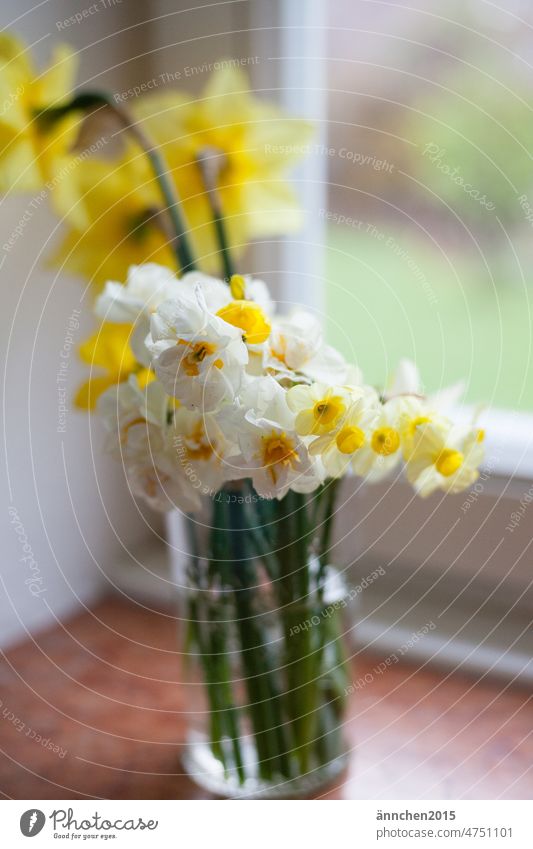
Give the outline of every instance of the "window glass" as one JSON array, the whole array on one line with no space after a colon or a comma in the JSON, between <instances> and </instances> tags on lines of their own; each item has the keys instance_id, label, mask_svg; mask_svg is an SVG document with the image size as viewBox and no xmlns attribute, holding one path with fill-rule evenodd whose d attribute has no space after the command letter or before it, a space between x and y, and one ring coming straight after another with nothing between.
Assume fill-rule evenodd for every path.
<instances>
[{"instance_id":1,"label":"window glass","mask_svg":"<svg viewBox=\"0 0 533 849\"><path fill-rule=\"evenodd\" d=\"M433 389L466 377L466 399L502 407L533 410L533 370L531 362L531 290L533 276L533 10L529 3L509 0L504 11L482 0L426 0L409 4L345 0L327 5L329 114L327 142L316 154L328 159L328 207L320 212L327 224L327 300L330 339L356 358L369 382L381 382L399 357L409 356L419 363L425 385Z\"/></svg>"}]
</instances>

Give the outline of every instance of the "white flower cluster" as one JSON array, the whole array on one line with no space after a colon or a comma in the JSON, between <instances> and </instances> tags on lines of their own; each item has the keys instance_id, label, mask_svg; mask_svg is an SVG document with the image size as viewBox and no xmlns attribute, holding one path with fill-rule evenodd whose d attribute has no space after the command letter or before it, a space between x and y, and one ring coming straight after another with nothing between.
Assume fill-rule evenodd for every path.
<instances>
[{"instance_id":1,"label":"white flower cluster","mask_svg":"<svg viewBox=\"0 0 533 849\"><path fill-rule=\"evenodd\" d=\"M483 432L474 426L458 427L438 410L446 399L422 397L416 368L404 360L393 382L382 395L363 382L359 371L323 340L321 324L312 314L299 309L291 315L276 316L264 282L235 275L229 284L194 271L178 279L167 269L153 264L131 267L126 284L108 283L97 303L97 314L106 321L131 325L130 344L144 376L141 382L135 373L103 395L99 405L109 432L108 446L123 462L132 490L158 509L195 510L201 494L214 493L226 482L250 477L257 493L264 498L282 498L289 490L310 493L328 478L350 473L376 481L404 464L408 480L422 497L438 489L454 493L474 483L483 454Z\"/></svg>"}]
</instances>

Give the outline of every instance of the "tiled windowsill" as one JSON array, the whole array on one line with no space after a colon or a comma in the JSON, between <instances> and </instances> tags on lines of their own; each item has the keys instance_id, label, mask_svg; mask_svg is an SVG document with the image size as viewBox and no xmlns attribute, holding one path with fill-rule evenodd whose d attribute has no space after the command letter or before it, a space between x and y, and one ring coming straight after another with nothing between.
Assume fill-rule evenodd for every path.
<instances>
[{"instance_id":1,"label":"tiled windowsill","mask_svg":"<svg viewBox=\"0 0 533 849\"><path fill-rule=\"evenodd\" d=\"M184 742L186 704L180 684L174 620L169 612L159 613L112 598L74 619L8 652L0 664L1 707L0 716L0 790L5 798L26 799L122 798L145 799L209 798L182 773L178 758ZM415 798L426 799L481 798L533 798L533 697L524 689L398 663L360 689L352 698L347 731L353 749L350 769L342 785L331 790L324 798ZM381 658L361 653L354 661L354 679L361 679L377 665Z\"/></svg>"}]
</instances>

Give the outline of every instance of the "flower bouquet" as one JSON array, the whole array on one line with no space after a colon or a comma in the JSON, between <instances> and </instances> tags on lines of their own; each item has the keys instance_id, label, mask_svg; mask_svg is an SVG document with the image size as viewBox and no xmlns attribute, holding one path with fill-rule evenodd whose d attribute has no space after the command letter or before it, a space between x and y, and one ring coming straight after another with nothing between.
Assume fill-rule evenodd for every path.
<instances>
[{"instance_id":1,"label":"flower bouquet","mask_svg":"<svg viewBox=\"0 0 533 849\"><path fill-rule=\"evenodd\" d=\"M170 94L135 107L130 117L108 94L85 92L71 95L56 66L49 100L42 102L46 86L24 89L27 122L12 130L32 145L32 180L43 181L70 230L57 257L70 269L83 272L95 283L98 330L81 348L81 354L95 372L77 394L78 405L98 410L107 431L105 448L121 462L131 491L156 509L179 511L186 519L188 557L181 557L181 621L193 720L184 765L197 780L219 793L232 796L303 796L315 791L343 770L347 754L342 730L349 682L342 636L349 593L329 559L340 480L349 475L373 482L404 468L407 479L422 497L438 489L454 493L474 483L483 454L483 432L475 425L457 426L442 414L443 398L423 396L415 368L404 361L390 382L380 390L366 384L358 368L325 342L319 318L302 307L279 313L263 281L235 272L236 247L248 237L295 224L297 204L281 178L281 163L272 163L263 154L266 138L307 137L308 125L288 119L253 98L240 72L216 74L200 102ZM100 112L113 121L127 141L119 159L79 159L79 136L90 137ZM31 73L20 61L21 46L3 40L4 59L14 81ZM6 182L14 184L13 161L0 157ZM58 62L65 72L73 58L66 52ZM220 276L208 274L217 260ZM68 176L53 177L61 167Z\"/></svg>"}]
</instances>

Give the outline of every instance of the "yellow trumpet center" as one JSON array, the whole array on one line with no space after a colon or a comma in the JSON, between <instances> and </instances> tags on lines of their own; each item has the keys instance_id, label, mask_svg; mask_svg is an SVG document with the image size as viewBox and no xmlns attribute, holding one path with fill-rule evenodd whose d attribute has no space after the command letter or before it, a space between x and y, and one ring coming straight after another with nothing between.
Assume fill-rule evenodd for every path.
<instances>
[{"instance_id":1,"label":"yellow trumpet center","mask_svg":"<svg viewBox=\"0 0 533 849\"><path fill-rule=\"evenodd\" d=\"M286 338L281 334L277 334L277 348L271 345L270 350L271 355L275 358L279 360L283 365L287 366L286 359Z\"/></svg>"},{"instance_id":2,"label":"yellow trumpet center","mask_svg":"<svg viewBox=\"0 0 533 849\"><path fill-rule=\"evenodd\" d=\"M191 460L201 460L205 461L210 459L213 453L214 447L207 436L200 421L194 427L192 432L185 440L187 455Z\"/></svg>"},{"instance_id":3,"label":"yellow trumpet center","mask_svg":"<svg viewBox=\"0 0 533 849\"><path fill-rule=\"evenodd\" d=\"M191 350L183 356L181 363L185 371L188 376L199 376L199 365L209 356L215 353L216 349L216 345L205 341L201 341L194 343L180 339L177 344L186 346ZM222 368L223 364L222 360L218 359L213 364L218 368Z\"/></svg>"},{"instance_id":4,"label":"yellow trumpet center","mask_svg":"<svg viewBox=\"0 0 533 849\"><path fill-rule=\"evenodd\" d=\"M339 396L328 396L316 402L313 408L313 412L314 422L312 432L317 433L331 429L334 426L345 411L345 406L342 400Z\"/></svg>"},{"instance_id":5,"label":"yellow trumpet center","mask_svg":"<svg viewBox=\"0 0 533 849\"><path fill-rule=\"evenodd\" d=\"M262 454L263 465L268 468L274 484L277 480L277 474L276 467L278 466L295 468L294 467L298 459L298 455L295 446L294 441L284 433L274 433L267 437L263 437Z\"/></svg>"},{"instance_id":6,"label":"yellow trumpet center","mask_svg":"<svg viewBox=\"0 0 533 849\"><path fill-rule=\"evenodd\" d=\"M398 449L400 445L400 435L394 428L388 427L383 427L375 430L372 435L371 445L374 452L382 456L388 456L395 453Z\"/></svg>"},{"instance_id":7,"label":"yellow trumpet center","mask_svg":"<svg viewBox=\"0 0 533 849\"><path fill-rule=\"evenodd\" d=\"M438 472L445 477L449 477L453 474L460 468L464 461L464 455L459 451L452 449L443 449L436 459L435 465Z\"/></svg>"},{"instance_id":8,"label":"yellow trumpet center","mask_svg":"<svg viewBox=\"0 0 533 849\"><path fill-rule=\"evenodd\" d=\"M120 430L120 441L123 445L127 441L129 433L129 429L140 424L146 424L146 419L140 416L131 420L123 426Z\"/></svg>"},{"instance_id":9,"label":"yellow trumpet center","mask_svg":"<svg viewBox=\"0 0 533 849\"><path fill-rule=\"evenodd\" d=\"M339 432L336 437L336 445L339 451L344 454L352 454L364 444L365 440L365 434L361 429L355 426L344 426Z\"/></svg>"},{"instance_id":10,"label":"yellow trumpet center","mask_svg":"<svg viewBox=\"0 0 533 849\"><path fill-rule=\"evenodd\" d=\"M431 418L427 416L420 416L410 420L407 427L410 435L413 436L415 435L417 427L421 425L426 424L431 422Z\"/></svg>"},{"instance_id":11,"label":"yellow trumpet center","mask_svg":"<svg viewBox=\"0 0 533 849\"><path fill-rule=\"evenodd\" d=\"M218 311L217 315L228 323L242 330L244 339L248 344L260 344L266 341L270 334L271 330L271 326L261 307L251 301L245 300L234 300Z\"/></svg>"},{"instance_id":12,"label":"yellow trumpet center","mask_svg":"<svg viewBox=\"0 0 533 849\"><path fill-rule=\"evenodd\" d=\"M142 476L142 481L146 492L149 497L155 498L160 488L164 488L169 484L171 479L169 475L156 468L147 468Z\"/></svg>"}]
</instances>

